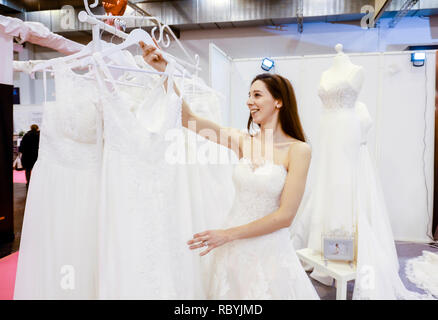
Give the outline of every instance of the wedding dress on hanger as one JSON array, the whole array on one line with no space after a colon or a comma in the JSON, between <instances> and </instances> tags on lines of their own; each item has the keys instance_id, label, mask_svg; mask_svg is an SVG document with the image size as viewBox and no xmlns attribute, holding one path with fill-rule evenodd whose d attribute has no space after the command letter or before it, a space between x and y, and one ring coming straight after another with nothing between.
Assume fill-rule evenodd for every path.
<instances>
[{"instance_id":1,"label":"wedding dress on hanger","mask_svg":"<svg viewBox=\"0 0 438 320\"><path fill-rule=\"evenodd\" d=\"M367 147L367 134L372 125L372 121L365 104L356 101L364 79L363 68L353 64L338 45L336 49L338 53L332 66L322 74L319 90L319 95L323 104L323 108L320 126L320 139L317 147L313 151L313 160L316 173L311 194L301 205L291 227L292 237L296 249L309 247L318 252L322 252L322 236L339 232L355 235L356 240L355 259L357 271L353 299L416 299L424 297L405 288L399 276L399 265L394 241L381 186ZM310 275L315 279L328 285L332 284L332 278L315 270Z\"/></svg>"},{"instance_id":2,"label":"wedding dress on hanger","mask_svg":"<svg viewBox=\"0 0 438 320\"><path fill-rule=\"evenodd\" d=\"M181 100L173 91L173 77L169 76L167 94L162 87L164 76L153 89L144 93L143 100L139 107L131 108L138 102L120 86L113 84L110 92L100 79L100 92L103 105L103 115L105 126L104 134L105 144L103 157L101 201L99 211L99 297L103 299L193 299L202 298L201 278L196 273L196 259L186 247L186 241L193 235L190 201L185 173L171 162L172 140L167 139L169 132L178 133L181 129ZM95 54L99 69L104 72L106 78L112 80L111 75L99 55ZM175 67L169 64L165 72L172 73ZM98 78L103 78L99 71Z\"/></svg>"},{"instance_id":3,"label":"wedding dress on hanger","mask_svg":"<svg viewBox=\"0 0 438 320\"><path fill-rule=\"evenodd\" d=\"M227 214L231 208L234 196L234 187L232 179L233 166L237 161L235 154L225 147L210 141L183 127L179 151L181 153L175 165L179 173L177 177L187 184L186 188L190 204L192 231L199 232L203 230L214 229L223 224ZM207 86L201 78L192 74L192 79L175 78L175 82L180 90L184 99L190 106L191 110L199 116L206 118L216 123L222 123L221 108L225 102L222 95ZM196 256L195 268L193 272L202 279L201 293L197 295L202 299L206 298L211 270L211 255L202 257ZM144 60L142 56L135 56L136 63L139 67L150 71L154 71Z\"/></svg>"},{"instance_id":4,"label":"wedding dress on hanger","mask_svg":"<svg viewBox=\"0 0 438 320\"><path fill-rule=\"evenodd\" d=\"M99 104L95 98L96 90L95 82L79 78L63 63L54 65L54 72L56 91L56 102L45 102L38 159L34 167L27 196L16 277L14 299L97 299L97 200L99 196L100 160L101 150L98 143Z\"/></svg>"}]
</instances>

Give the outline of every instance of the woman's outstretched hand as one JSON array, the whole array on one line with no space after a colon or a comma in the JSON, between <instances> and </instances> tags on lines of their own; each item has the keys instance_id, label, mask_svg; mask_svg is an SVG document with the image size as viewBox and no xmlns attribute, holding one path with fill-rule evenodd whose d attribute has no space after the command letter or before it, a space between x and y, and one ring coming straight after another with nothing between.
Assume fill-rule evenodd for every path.
<instances>
[{"instance_id":1,"label":"woman's outstretched hand","mask_svg":"<svg viewBox=\"0 0 438 320\"><path fill-rule=\"evenodd\" d=\"M200 253L200 256L203 256L207 254L212 250L232 240L232 238L228 230L211 230L199 233L198 233L193 236L193 238L186 243L189 245L189 249L193 250L198 248L207 247L207 249Z\"/></svg>"},{"instance_id":2,"label":"woman's outstretched hand","mask_svg":"<svg viewBox=\"0 0 438 320\"><path fill-rule=\"evenodd\" d=\"M147 63L152 67L158 71L160 72L164 72L166 68L167 64L167 62L163 57L161 53L155 51L158 49L154 46L145 44L142 40L139 44L140 45L143 51L143 57L146 63Z\"/></svg>"}]
</instances>

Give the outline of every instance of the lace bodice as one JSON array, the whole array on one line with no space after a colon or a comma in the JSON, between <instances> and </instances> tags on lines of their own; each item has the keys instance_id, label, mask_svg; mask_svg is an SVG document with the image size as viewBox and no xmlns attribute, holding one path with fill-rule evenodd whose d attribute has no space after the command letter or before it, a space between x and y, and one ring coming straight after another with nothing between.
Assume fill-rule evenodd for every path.
<instances>
[{"instance_id":1,"label":"lace bodice","mask_svg":"<svg viewBox=\"0 0 438 320\"><path fill-rule=\"evenodd\" d=\"M66 64L60 64L55 67L56 100L60 111L57 117L57 130L59 134L74 141L82 143L96 143L97 105L98 101L97 96L97 89L94 81L81 78L76 75Z\"/></svg>"},{"instance_id":2,"label":"lace bodice","mask_svg":"<svg viewBox=\"0 0 438 320\"><path fill-rule=\"evenodd\" d=\"M282 192L287 174L287 170L281 165L275 164L268 162L256 167L252 164L250 160L246 158L242 158L236 166L233 173L233 180L236 192L233 207L229 217L229 221L230 225L244 224L260 218L278 209Z\"/></svg>"},{"instance_id":3,"label":"lace bodice","mask_svg":"<svg viewBox=\"0 0 438 320\"><path fill-rule=\"evenodd\" d=\"M348 108L353 109L358 96L363 79L362 74L363 74L362 67L354 66L349 72L341 72L341 77L337 80L339 71L334 71L330 69L326 71L322 74L318 91L318 94L323 104L326 109L343 109Z\"/></svg>"},{"instance_id":4,"label":"lace bodice","mask_svg":"<svg viewBox=\"0 0 438 320\"><path fill-rule=\"evenodd\" d=\"M322 82L321 83L318 90L318 94L325 108L329 109L352 108L354 107L356 100L358 96L358 92L345 80L343 80L337 85L333 87L326 88Z\"/></svg>"},{"instance_id":5,"label":"lace bodice","mask_svg":"<svg viewBox=\"0 0 438 320\"><path fill-rule=\"evenodd\" d=\"M39 150L39 159L44 159L53 163L71 168L91 168L97 166L100 158L99 154L101 151L97 144L97 125L99 117L98 109L100 106L98 102L95 83L91 80L80 78L69 69L67 65L59 64L54 66L56 94L56 102L49 102L45 104L43 120L41 130L41 134Z\"/></svg>"}]
</instances>

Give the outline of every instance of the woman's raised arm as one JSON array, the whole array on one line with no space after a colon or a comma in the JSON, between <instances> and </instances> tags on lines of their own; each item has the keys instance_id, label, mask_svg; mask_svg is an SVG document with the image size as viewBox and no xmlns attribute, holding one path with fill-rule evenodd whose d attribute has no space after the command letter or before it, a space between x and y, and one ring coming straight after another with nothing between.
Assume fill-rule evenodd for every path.
<instances>
[{"instance_id":1,"label":"woman's raised arm","mask_svg":"<svg viewBox=\"0 0 438 320\"><path fill-rule=\"evenodd\" d=\"M243 134L238 130L233 128L223 127L216 123L207 119L198 116L192 112L187 102L183 98L182 107L182 125L188 129L193 131L211 141L222 145L232 150L240 157L242 141L243 141ZM168 63L159 52L156 52L156 47L140 42L140 45L143 50L143 58L148 64L158 71L164 72ZM175 91L178 96L180 96L180 92L175 83L174 85Z\"/></svg>"}]
</instances>

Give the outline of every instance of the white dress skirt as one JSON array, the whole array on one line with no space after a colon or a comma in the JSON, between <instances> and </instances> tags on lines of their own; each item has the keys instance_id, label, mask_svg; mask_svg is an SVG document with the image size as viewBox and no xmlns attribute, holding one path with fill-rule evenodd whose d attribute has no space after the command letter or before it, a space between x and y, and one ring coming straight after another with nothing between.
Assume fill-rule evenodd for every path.
<instances>
[{"instance_id":1,"label":"white dress skirt","mask_svg":"<svg viewBox=\"0 0 438 320\"><path fill-rule=\"evenodd\" d=\"M55 70L56 102L45 103L41 134L38 159L33 169L26 202L16 277L14 299L97 299L97 207L99 195L100 163L100 151L97 135L97 124L99 120L98 106L94 98L96 88L93 81L81 80L63 65L56 65Z\"/></svg>"}]
</instances>

